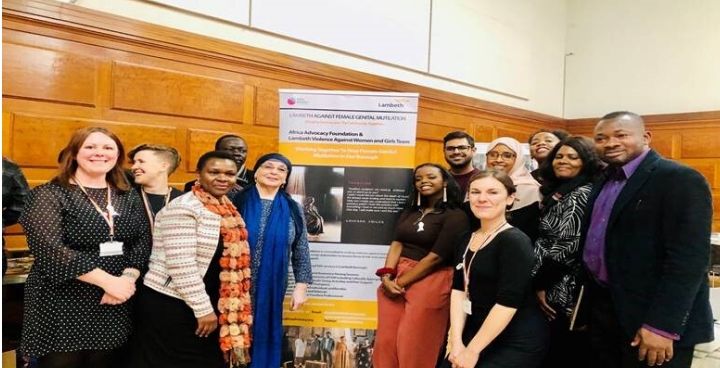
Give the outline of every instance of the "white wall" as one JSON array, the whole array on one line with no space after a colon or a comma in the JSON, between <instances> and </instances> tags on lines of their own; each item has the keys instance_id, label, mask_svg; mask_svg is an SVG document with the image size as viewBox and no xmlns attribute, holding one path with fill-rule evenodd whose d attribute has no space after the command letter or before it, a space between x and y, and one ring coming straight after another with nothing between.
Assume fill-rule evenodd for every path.
<instances>
[{"instance_id":1,"label":"white wall","mask_svg":"<svg viewBox=\"0 0 720 368\"><path fill-rule=\"evenodd\" d=\"M597 117L616 110L629 110L643 114L673 113L720 110L720 0L604 0L600 1L568 0L567 51L573 54L567 58L567 75L565 109L565 118Z\"/></svg>"},{"instance_id":2,"label":"white wall","mask_svg":"<svg viewBox=\"0 0 720 368\"><path fill-rule=\"evenodd\" d=\"M241 15L236 23L228 22L148 1L130 0L77 0L75 4L81 6L139 20L377 75L554 116L562 116L563 92L563 59L565 40L565 0L433 0L432 15L429 1L398 0L394 6L378 9L335 5L327 8L321 0L306 1L287 7L277 0L255 0L249 8L249 28ZM334 3L382 5L388 1L335 0ZM193 0L157 0L176 5L203 3ZM365 38L362 24L383 30ZM344 29L333 29L343 25L343 19L348 26ZM432 19L430 23L421 24L422 19ZM230 0L235 4L248 0ZM316 28L308 29L309 24L317 24ZM408 48L404 51L398 44Z\"/></svg>"}]
</instances>

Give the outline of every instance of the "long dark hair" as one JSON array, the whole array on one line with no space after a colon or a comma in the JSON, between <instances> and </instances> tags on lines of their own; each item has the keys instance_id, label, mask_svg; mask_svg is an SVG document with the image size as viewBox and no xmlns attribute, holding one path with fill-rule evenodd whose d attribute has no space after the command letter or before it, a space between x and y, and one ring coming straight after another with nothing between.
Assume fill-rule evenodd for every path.
<instances>
[{"instance_id":1,"label":"long dark hair","mask_svg":"<svg viewBox=\"0 0 720 368\"><path fill-rule=\"evenodd\" d=\"M564 146L568 146L574 149L577 153L583 164L582 170L577 175L585 177L587 181L592 181L600 175L603 166L602 162L595 149L594 144L589 138L582 136L571 136L564 139L553 148L539 169L539 173L543 180L543 187L554 188L558 187L564 180L559 179L555 174L553 167L553 162L560 148Z\"/></svg>"},{"instance_id":2,"label":"long dark hair","mask_svg":"<svg viewBox=\"0 0 720 368\"><path fill-rule=\"evenodd\" d=\"M434 163L424 163L415 167L412 174L411 192L406 205L406 209L419 209L420 207L417 203L418 192L415 183L415 176L418 170L423 167L433 167L439 170L446 186L447 201L443 202L442 200L436 202L434 207L437 209L443 210L447 208L459 208L463 200L461 191L459 186L450 173L443 167ZM421 204L425 204L427 200L421 196Z\"/></svg>"}]
</instances>

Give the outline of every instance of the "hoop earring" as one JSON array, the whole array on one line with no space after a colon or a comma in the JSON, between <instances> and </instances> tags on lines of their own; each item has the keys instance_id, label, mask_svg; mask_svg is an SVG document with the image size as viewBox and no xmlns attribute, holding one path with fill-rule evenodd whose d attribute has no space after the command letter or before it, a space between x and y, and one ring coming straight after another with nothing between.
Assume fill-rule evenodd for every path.
<instances>
[{"instance_id":1,"label":"hoop earring","mask_svg":"<svg viewBox=\"0 0 720 368\"><path fill-rule=\"evenodd\" d=\"M418 191L417 196L417 206L420 207L421 205L421 195Z\"/></svg>"},{"instance_id":2,"label":"hoop earring","mask_svg":"<svg viewBox=\"0 0 720 368\"><path fill-rule=\"evenodd\" d=\"M445 185L443 188L443 202L447 202L447 188Z\"/></svg>"}]
</instances>

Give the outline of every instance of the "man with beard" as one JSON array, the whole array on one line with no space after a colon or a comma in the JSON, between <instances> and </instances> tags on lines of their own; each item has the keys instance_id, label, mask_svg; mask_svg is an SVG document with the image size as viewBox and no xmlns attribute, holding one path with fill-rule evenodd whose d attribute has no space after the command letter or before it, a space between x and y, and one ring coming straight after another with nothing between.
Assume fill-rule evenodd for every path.
<instances>
[{"instance_id":1,"label":"man with beard","mask_svg":"<svg viewBox=\"0 0 720 368\"><path fill-rule=\"evenodd\" d=\"M248 146L246 142L242 137L231 134L220 136L215 144L215 150L220 151L225 151L229 153L233 156L238 168L238 172L235 187L227 194L228 198L232 199L236 193L240 192L244 188L254 184L254 174L252 170L246 168L245 163L248 153ZM194 180L185 184L184 191L189 192L196 181Z\"/></svg>"},{"instance_id":2,"label":"man with beard","mask_svg":"<svg viewBox=\"0 0 720 368\"><path fill-rule=\"evenodd\" d=\"M443 139L444 157L450 168L450 172L460 187L463 196L465 198L469 179L474 175L480 171L480 170L473 167L473 156L476 151L474 138L466 132L460 131L455 131L447 134Z\"/></svg>"}]
</instances>

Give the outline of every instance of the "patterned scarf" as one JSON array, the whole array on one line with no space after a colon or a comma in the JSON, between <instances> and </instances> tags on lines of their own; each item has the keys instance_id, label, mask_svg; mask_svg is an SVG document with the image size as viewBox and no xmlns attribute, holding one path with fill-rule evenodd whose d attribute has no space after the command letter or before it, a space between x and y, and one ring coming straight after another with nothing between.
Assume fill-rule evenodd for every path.
<instances>
[{"instance_id":1,"label":"patterned scarf","mask_svg":"<svg viewBox=\"0 0 720 368\"><path fill-rule=\"evenodd\" d=\"M223 240L223 253L219 261L221 269L220 276L220 296L217 307L220 314L218 318L220 342L220 348L225 356L225 360L232 366L250 364L251 333L253 322L250 293L251 285L251 273L250 250L248 242L248 232L243 219L235 207L225 195L219 200L205 191L198 183L191 189L195 195L209 211L221 216L220 233Z\"/></svg>"}]
</instances>

